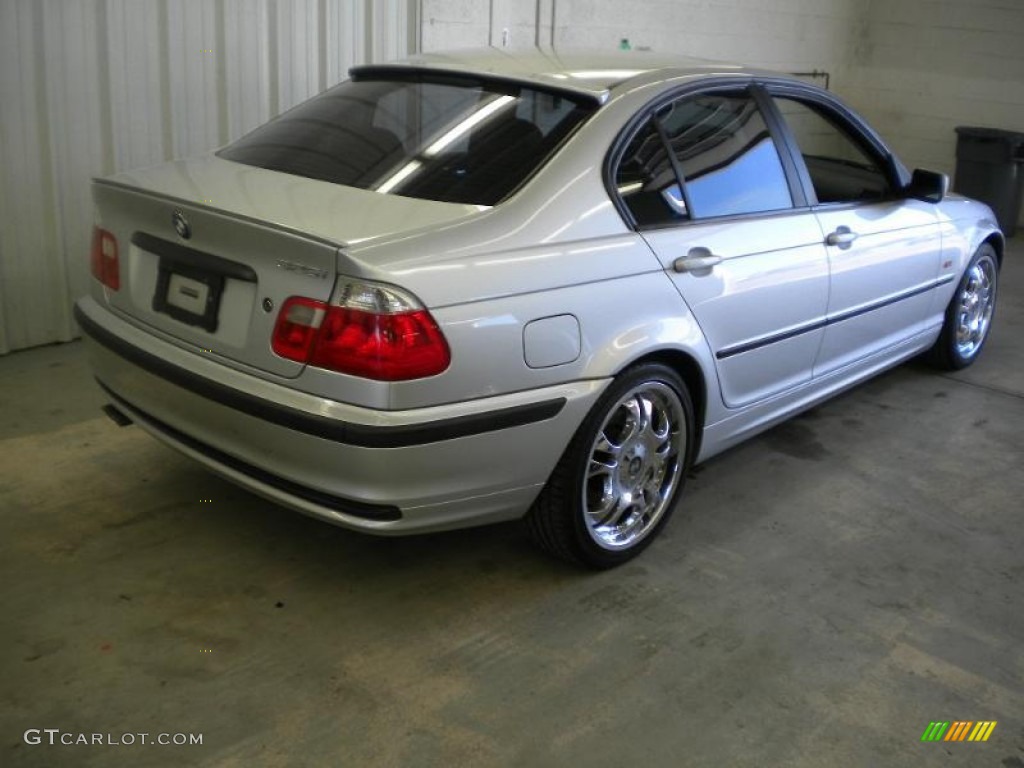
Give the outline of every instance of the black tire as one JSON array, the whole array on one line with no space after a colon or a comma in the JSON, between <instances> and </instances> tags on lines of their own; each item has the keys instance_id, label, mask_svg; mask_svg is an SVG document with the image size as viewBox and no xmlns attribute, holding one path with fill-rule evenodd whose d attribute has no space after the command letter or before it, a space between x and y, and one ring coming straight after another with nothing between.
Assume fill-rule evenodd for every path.
<instances>
[{"instance_id":1,"label":"black tire","mask_svg":"<svg viewBox=\"0 0 1024 768\"><path fill-rule=\"evenodd\" d=\"M614 380L582 423L525 519L532 536L541 548L561 559L599 569L615 567L635 557L646 548L667 523L681 492L692 461L695 429L692 403L685 383L674 370L660 363L646 363L627 370ZM587 511L595 500L596 476L586 478L591 458L601 453L598 436L606 437L605 444L623 453L601 484L601 500L616 496L610 487L620 483L635 483L631 497L657 499L650 514L644 519L640 503L627 518L642 524L635 541L625 541L613 548L609 540L618 528L599 525ZM627 429L634 397L650 397L646 402L662 407L647 423L667 426L669 437L660 437L652 427L617 445L607 436L617 428ZM662 450L650 451L650 440L660 441L667 458L661 458ZM675 415L678 409L678 422L670 426L669 414ZM669 472L675 473L669 486ZM605 544L598 543L606 535Z\"/></svg>"},{"instance_id":2,"label":"black tire","mask_svg":"<svg viewBox=\"0 0 1024 768\"><path fill-rule=\"evenodd\" d=\"M987 243L980 246L968 266L946 310L944 323L938 339L925 356L932 365L943 370L958 370L970 366L980 354L989 335L997 299L999 264L995 249ZM991 280L989 309L979 333L979 338L972 341L960 332L968 322L970 310L966 305L978 291L978 281L984 277Z\"/></svg>"}]
</instances>

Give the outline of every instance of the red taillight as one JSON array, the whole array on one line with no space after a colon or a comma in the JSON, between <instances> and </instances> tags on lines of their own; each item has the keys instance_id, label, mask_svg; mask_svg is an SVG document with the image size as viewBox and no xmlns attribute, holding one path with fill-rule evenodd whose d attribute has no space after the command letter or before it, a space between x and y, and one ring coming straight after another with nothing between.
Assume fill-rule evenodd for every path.
<instances>
[{"instance_id":1,"label":"red taillight","mask_svg":"<svg viewBox=\"0 0 1024 768\"><path fill-rule=\"evenodd\" d=\"M272 348L275 353L284 358L304 363L308 362L317 332L327 308L325 303L302 297L291 297L285 301L279 313L273 333Z\"/></svg>"},{"instance_id":2,"label":"red taillight","mask_svg":"<svg viewBox=\"0 0 1024 768\"><path fill-rule=\"evenodd\" d=\"M118 291L120 287L120 275L117 239L109 232L94 226L90 258L92 275L103 284L113 290Z\"/></svg>"},{"instance_id":3,"label":"red taillight","mask_svg":"<svg viewBox=\"0 0 1024 768\"><path fill-rule=\"evenodd\" d=\"M370 283L351 283L344 286L336 303L329 304L304 297L291 297L282 305L273 334L272 349L280 356L319 367L362 377L387 381L409 380L435 375L445 370L450 363L450 351L444 336L429 313L404 292Z\"/></svg>"},{"instance_id":4,"label":"red taillight","mask_svg":"<svg viewBox=\"0 0 1024 768\"><path fill-rule=\"evenodd\" d=\"M413 379L434 375L446 369L450 361L450 353L444 337L428 312L420 310L397 314L376 314L360 310L330 307L320 330L310 363L316 366L373 379L392 381Z\"/></svg>"}]
</instances>

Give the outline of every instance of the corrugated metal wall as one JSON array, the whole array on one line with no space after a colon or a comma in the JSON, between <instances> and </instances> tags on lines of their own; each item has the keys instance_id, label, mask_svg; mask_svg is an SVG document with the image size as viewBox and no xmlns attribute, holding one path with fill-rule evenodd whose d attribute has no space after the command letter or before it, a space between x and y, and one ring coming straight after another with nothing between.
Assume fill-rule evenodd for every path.
<instances>
[{"instance_id":1,"label":"corrugated metal wall","mask_svg":"<svg viewBox=\"0 0 1024 768\"><path fill-rule=\"evenodd\" d=\"M418 41L418 3L413 0L0 0L0 353L77 336L71 316L72 300L87 291L89 236L92 228L89 178L214 149L305 98L343 79L349 66L406 55Z\"/></svg>"}]
</instances>

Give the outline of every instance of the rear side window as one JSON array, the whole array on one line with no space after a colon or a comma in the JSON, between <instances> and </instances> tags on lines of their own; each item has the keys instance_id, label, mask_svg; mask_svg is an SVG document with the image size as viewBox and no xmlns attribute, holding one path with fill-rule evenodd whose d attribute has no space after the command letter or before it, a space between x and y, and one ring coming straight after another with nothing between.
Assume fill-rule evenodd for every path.
<instances>
[{"instance_id":1,"label":"rear side window","mask_svg":"<svg viewBox=\"0 0 1024 768\"><path fill-rule=\"evenodd\" d=\"M626 147L620 158L616 174L617 191L639 226L658 226L682 220L775 211L791 208L793 204L788 182L774 142L753 98L745 93L735 94L709 94L683 98L660 110L642 126Z\"/></svg>"},{"instance_id":2,"label":"rear side window","mask_svg":"<svg viewBox=\"0 0 1024 768\"><path fill-rule=\"evenodd\" d=\"M562 140L586 118L593 107L567 96L524 87L448 78L439 81L376 79L346 81L258 128L218 153L225 159L286 173L374 191L446 202L493 205L506 197L542 166Z\"/></svg>"},{"instance_id":3,"label":"rear side window","mask_svg":"<svg viewBox=\"0 0 1024 768\"><path fill-rule=\"evenodd\" d=\"M620 159L616 179L617 192L630 211L639 226L656 226L668 224L688 218L680 186L666 147L659 134L653 120L648 120L634 136L625 149Z\"/></svg>"}]
</instances>

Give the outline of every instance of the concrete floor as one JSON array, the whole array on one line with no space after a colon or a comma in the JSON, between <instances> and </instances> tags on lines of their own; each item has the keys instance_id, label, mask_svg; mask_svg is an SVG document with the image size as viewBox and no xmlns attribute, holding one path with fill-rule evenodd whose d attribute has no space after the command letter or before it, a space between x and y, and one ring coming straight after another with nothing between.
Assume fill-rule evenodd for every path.
<instances>
[{"instance_id":1,"label":"concrete floor","mask_svg":"<svg viewBox=\"0 0 1024 768\"><path fill-rule=\"evenodd\" d=\"M227 484L133 428L118 429L104 417L77 343L0 358L0 634L4 641L0 711L2 765L194 765L851 766L1024 766L1024 242L1008 255L996 325L983 359L967 372L944 376L911 362L697 469L675 520L640 560L616 572L593 574L571 569L536 552L517 524L402 541L372 539L293 514ZM202 732L203 746L33 746L22 742L27 728L56 728L73 733ZM988 743L922 744L919 739L930 720L998 720Z\"/></svg>"}]
</instances>

